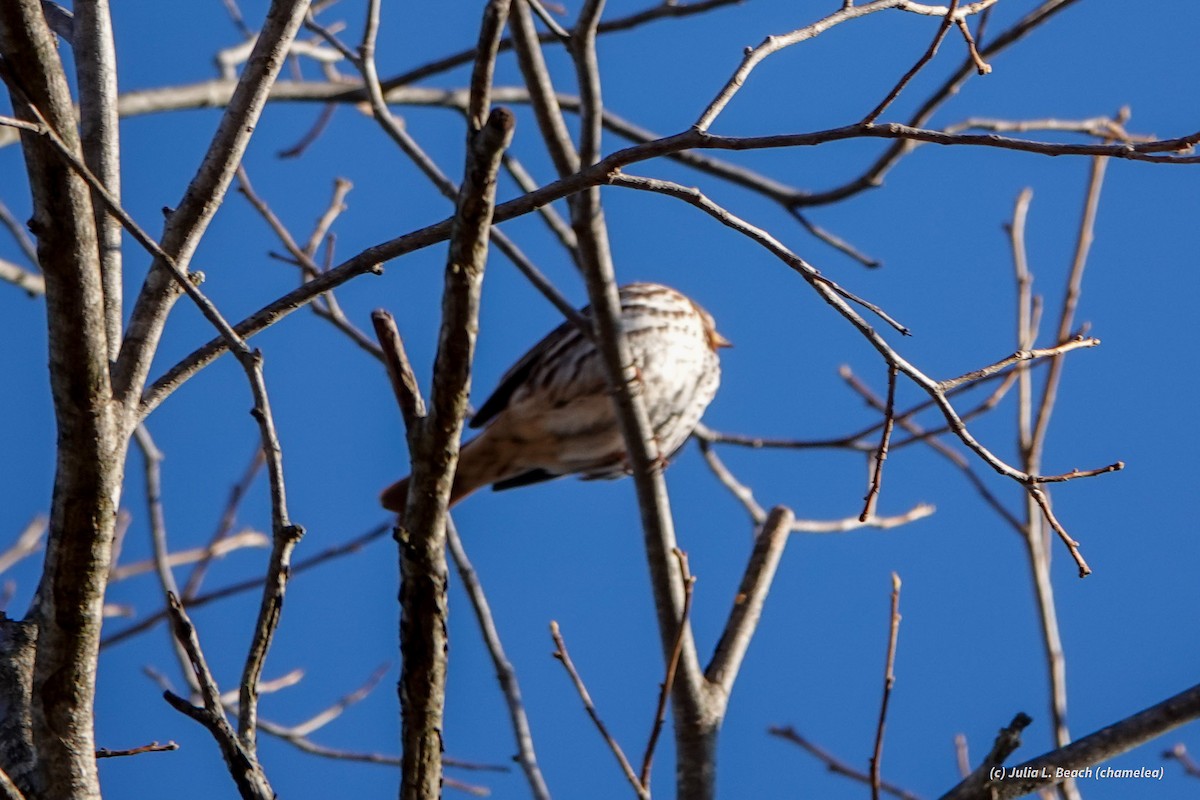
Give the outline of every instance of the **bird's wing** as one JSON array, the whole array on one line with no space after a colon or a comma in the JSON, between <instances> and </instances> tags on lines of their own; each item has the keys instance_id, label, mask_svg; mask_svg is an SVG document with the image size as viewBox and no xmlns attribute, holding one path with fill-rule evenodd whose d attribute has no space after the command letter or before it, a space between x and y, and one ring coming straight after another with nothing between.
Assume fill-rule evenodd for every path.
<instances>
[{"instance_id":1,"label":"bird's wing","mask_svg":"<svg viewBox=\"0 0 1200 800\"><path fill-rule=\"evenodd\" d=\"M560 350L575 338L571 335L582 336L572 323L564 322L533 347L515 364L504 374L495 390L479 408L469 424L470 428L479 428L485 425L508 406L513 394L536 373L548 355Z\"/></svg>"},{"instance_id":2,"label":"bird's wing","mask_svg":"<svg viewBox=\"0 0 1200 800\"><path fill-rule=\"evenodd\" d=\"M496 482L492 487L493 491L501 491L513 488L530 485L556 479L563 476L544 469L534 469L511 478Z\"/></svg>"}]
</instances>

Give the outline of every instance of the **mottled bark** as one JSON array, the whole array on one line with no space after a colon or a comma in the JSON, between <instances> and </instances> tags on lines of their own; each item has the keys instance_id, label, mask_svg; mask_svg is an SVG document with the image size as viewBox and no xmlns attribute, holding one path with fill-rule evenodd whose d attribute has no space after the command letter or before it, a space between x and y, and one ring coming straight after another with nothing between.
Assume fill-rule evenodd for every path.
<instances>
[{"instance_id":1,"label":"mottled bark","mask_svg":"<svg viewBox=\"0 0 1200 800\"><path fill-rule=\"evenodd\" d=\"M127 440L123 437L110 386L104 295L93 209L89 190L45 137L23 130L23 150L32 193L33 216L29 226L38 241L38 259L45 277L51 387L57 428L57 463L43 575L29 619L39 629L30 696L32 742L36 753L35 778L41 796L62 799L99 797L92 714L102 609ZM71 96L54 40L37 0L15 0L0 5L0 53L5 57L5 78L17 117L50 126L78 156L80 148Z\"/></svg>"},{"instance_id":2,"label":"mottled bark","mask_svg":"<svg viewBox=\"0 0 1200 800\"><path fill-rule=\"evenodd\" d=\"M30 704L37 627L30 623L9 619L0 614L0 768L22 792L28 795L35 794L37 788L34 782L35 758L32 741L32 710Z\"/></svg>"}]
</instances>

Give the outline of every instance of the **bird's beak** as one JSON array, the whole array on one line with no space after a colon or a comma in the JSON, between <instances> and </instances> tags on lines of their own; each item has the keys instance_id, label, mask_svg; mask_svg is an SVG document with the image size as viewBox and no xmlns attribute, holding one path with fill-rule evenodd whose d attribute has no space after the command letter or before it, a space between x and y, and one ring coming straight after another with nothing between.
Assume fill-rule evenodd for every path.
<instances>
[{"instance_id":1,"label":"bird's beak","mask_svg":"<svg viewBox=\"0 0 1200 800\"><path fill-rule=\"evenodd\" d=\"M733 343L724 337L724 336L714 329L709 331L709 343L714 351L720 348L732 347Z\"/></svg>"}]
</instances>

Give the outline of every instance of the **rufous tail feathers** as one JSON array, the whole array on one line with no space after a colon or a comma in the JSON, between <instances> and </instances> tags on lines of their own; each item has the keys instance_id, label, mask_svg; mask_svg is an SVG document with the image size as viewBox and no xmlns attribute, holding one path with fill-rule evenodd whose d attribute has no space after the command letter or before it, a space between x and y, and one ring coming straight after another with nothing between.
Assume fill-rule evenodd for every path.
<instances>
[{"instance_id":1,"label":"rufous tail feathers","mask_svg":"<svg viewBox=\"0 0 1200 800\"><path fill-rule=\"evenodd\" d=\"M452 506L483 486L490 485L504 476L493 475L492 460L488 453L482 452L489 449L485 435L481 435L463 445L449 499L448 505ZM385 509L402 515L406 507L410 477L405 477L386 488L380 495L380 503Z\"/></svg>"}]
</instances>

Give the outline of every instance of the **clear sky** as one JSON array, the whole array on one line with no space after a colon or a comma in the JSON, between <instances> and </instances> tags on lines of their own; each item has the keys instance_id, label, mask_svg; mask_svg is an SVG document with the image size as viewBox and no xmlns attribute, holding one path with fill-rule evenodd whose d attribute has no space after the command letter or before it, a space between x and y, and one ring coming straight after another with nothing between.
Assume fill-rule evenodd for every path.
<instances>
[{"instance_id":1,"label":"clear sky","mask_svg":"<svg viewBox=\"0 0 1200 800\"><path fill-rule=\"evenodd\" d=\"M965 734L975 762L1018 710L1035 718L1013 763L1051 749L1046 671L1023 543L953 466L927 447L897 449L887 462L879 511L892 516L929 502L937 513L896 530L791 537L721 731L719 788L724 798L866 797L866 792L766 730L789 724L845 761L865 769L879 712L892 571L904 580L896 676L882 765L885 778L927 798L957 783L954 735ZM1069 356L1044 458L1050 474L1126 461L1125 471L1053 487L1054 507L1095 571L1082 581L1062 546L1053 547L1053 582L1067 663L1070 731L1079 737L1194 685L1200 650L1192 628L1200 595L1195 498L1197 359L1190 333L1200 286L1197 239L1200 167L1110 163L1078 315L1103 345ZM1028 224L1029 263L1045 307L1044 346L1057 323L1090 162L981 148L922 146L888 174L882 187L810 212L811 218L885 264L871 271L816 240L761 196L665 161L637 164L630 172L699 185L714 200L770 231L829 276L909 326L912 337L885 334L909 361L940 380L992 363L1015 350L1015 284L1005 225L1022 188L1034 189ZM556 619L603 718L629 753L641 757L663 673L632 483L561 481L468 499L454 514L486 589L524 693L541 765L554 797L584 800L629 796L628 788L552 652L548 623ZM842 364L882 394L887 368L862 337L771 254L668 197L604 190L619 277L675 285L709 309L735 348L722 351L723 385L703 422L719 431L811 440L848 435L879 419L838 376ZM1200 129L1195 82L1200 6L1187 2L1136 4L1099 0L1077 4L993 61L933 118L935 128L974 118L1077 120L1131 108L1129 131L1174 138ZM303 309L253 341L262 348L284 454L292 517L308 529L297 559L350 540L386 520L374 498L407 468L401 425L381 366L330 326ZM380 686L312 739L331 748L397 752L396 550L388 537L294 578L266 678L304 669L302 683L263 699L262 717L290 725L312 716L389 664ZM301 159L278 159L319 117L316 105L270 105L245 160L256 189L299 238L325 209L336 176L354 183L337 226L336 260L449 215L449 206L359 110L343 106ZM729 135L805 132L854 123L876 104L926 48L940 21L890 10L845 24L765 60L712 130ZM736 66L745 47L817 20L841 3L754 1L601 39L605 100L612 111L662 135L686 130ZM206 731L165 705L145 666L182 685L164 629L105 649L101 665L97 745L116 749L174 739L180 751L101 762L106 797L234 798L235 790ZM162 451L167 522L174 549L204 545L257 441L248 388L237 365L225 357L171 396L147 423ZM42 303L1 284L0 545L48 507L54 463ZM680 540L698 577L693 621L703 661L716 643L752 542L750 520L689 443L666 473ZM240 40L221 2L163 3L114 3L122 90L201 82L214 76L213 53ZM803 520L856 517L868 481L864 455L844 450L757 451L720 447L719 454L765 507L786 503ZM177 204L219 116L206 109L133 118L122 123L124 203L145 228L156 231L161 207ZM237 320L294 287L296 272L267 254L283 248L242 197L230 195L193 262L225 316ZM450 699L444 735L450 757L506 765L515 749L492 667L456 578L452 592ZM426 388L435 344L444 247L432 247L347 284L338 295L352 321L367 330L372 308L391 309ZM473 401L479 405L506 368L561 318L511 265L494 253L485 282ZM474 43L479 3L385 4L378 59L385 78ZM266 772L282 798L392 796L399 776L392 768L323 760L267 738L260 745ZM801 189L829 189L857 175L886 145L870 141L721 155ZM258 596L246 593L194 612L201 639L222 688L235 688ZM1159 753L1179 741L1200 754L1200 735L1192 725L1112 763L1166 769L1163 781L1085 783L1088 799L1193 797L1196 784ZM450 175L461 175L462 120L452 110L399 108L408 129ZM540 221L528 217L504 227L571 300L584 303L583 284ZM966 55L955 33L881 121L904 121ZM184 301L168 326L155 375L214 334ZM140 458L130 457L125 503L132 517L121 561L149 556ZM1016 459L1015 395L971 428L1001 458ZM30 209L18 148L0 148L0 197L22 221ZM261 573L267 551L243 550L214 564L205 587L216 588ZM520 108L514 149L541 183L552 175L527 108ZM150 575L115 584L110 599L144 618L162 605ZM521 773L449 771L506 799L528 796ZM1010 511L1022 513L1022 489L973 460L972 469ZM237 515L239 527L269 528L267 493L260 477ZM17 582L9 613L22 614L36 580L36 558L6 574ZM1001 0L988 27L999 32L1037 3ZM341 2L323 19L347 21L350 42L361 31L361 3ZM654 790L672 794L671 737L663 737ZM136 292L149 259L126 243L127 293ZM651 0L613 0L606 19L651 6ZM466 69L426 79L426 86L463 87ZM552 56L560 90L574 92L569 64ZM496 82L519 80L511 55L502 56ZM902 380L896 402L905 408L923 396ZM15 242L1 235L0 258L21 261ZM252 27L267 4L242 2ZM1075 136L1033 132L1032 138L1066 142ZM606 153L627 144L606 133Z\"/></svg>"}]
</instances>

